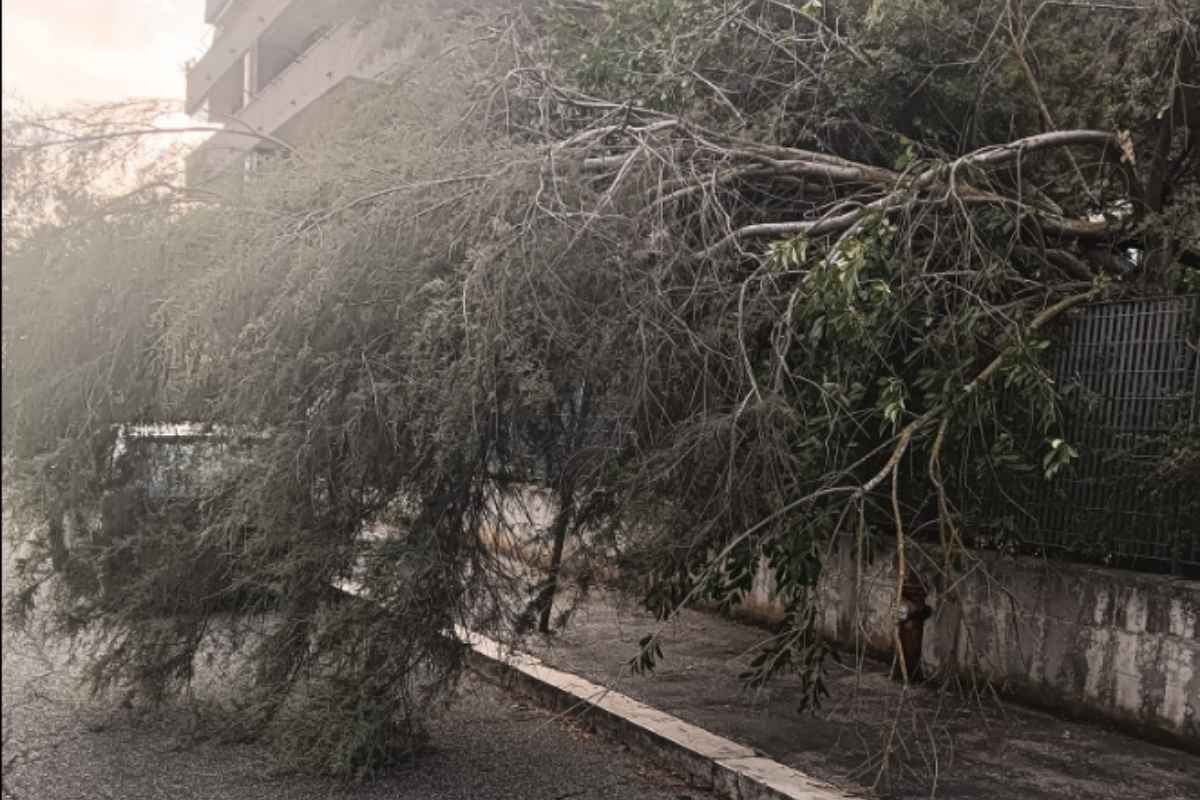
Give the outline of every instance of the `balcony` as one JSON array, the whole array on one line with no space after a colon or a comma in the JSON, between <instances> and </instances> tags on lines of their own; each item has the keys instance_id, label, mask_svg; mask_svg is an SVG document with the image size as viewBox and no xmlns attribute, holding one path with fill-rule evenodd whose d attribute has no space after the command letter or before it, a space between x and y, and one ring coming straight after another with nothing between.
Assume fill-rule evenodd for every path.
<instances>
[{"instance_id":1,"label":"balcony","mask_svg":"<svg viewBox=\"0 0 1200 800\"><path fill-rule=\"evenodd\" d=\"M249 0L240 13L225 12L232 17L202 58L188 69L185 105L185 111L189 114L195 113L226 74L238 64L246 52L253 47L263 33L292 4L294 0Z\"/></svg>"},{"instance_id":2,"label":"balcony","mask_svg":"<svg viewBox=\"0 0 1200 800\"><path fill-rule=\"evenodd\" d=\"M346 22L326 33L297 57L291 60L237 111L224 130L213 135L189 155L189 184L222 173L252 150L271 146L263 137L276 137L296 141L303 138L303 126L295 124L300 114L348 79L371 79L388 63L382 56L380 29Z\"/></svg>"},{"instance_id":3,"label":"balcony","mask_svg":"<svg viewBox=\"0 0 1200 800\"><path fill-rule=\"evenodd\" d=\"M237 101L231 105L226 99L242 93L242 81L233 74L242 71L242 63L247 53L254 53L254 60L263 60L268 69L276 72L303 50L314 32L334 25L353 15L363 4L362 0L228 0L220 7L206 11L206 20L219 24L211 48L188 70L185 106L186 113L193 114L209 99L221 98L219 114L236 112L243 103ZM255 75L246 75L246 90L254 90Z\"/></svg>"}]
</instances>

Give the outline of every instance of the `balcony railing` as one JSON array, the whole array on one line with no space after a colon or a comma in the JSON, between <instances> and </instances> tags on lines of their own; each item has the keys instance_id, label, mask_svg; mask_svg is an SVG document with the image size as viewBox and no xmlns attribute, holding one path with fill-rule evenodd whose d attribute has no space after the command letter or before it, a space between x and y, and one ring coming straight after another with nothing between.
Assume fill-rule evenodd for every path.
<instances>
[{"instance_id":1,"label":"balcony railing","mask_svg":"<svg viewBox=\"0 0 1200 800\"><path fill-rule=\"evenodd\" d=\"M246 8L232 19L228 27L214 41L210 49L188 70L185 109L191 115L198 110L213 87L238 60L281 15L295 0L246 0Z\"/></svg>"},{"instance_id":2,"label":"balcony railing","mask_svg":"<svg viewBox=\"0 0 1200 800\"><path fill-rule=\"evenodd\" d=\"M194 113L228 72L236 66L239 59L261 41L271 44L281 44L286 48L300 49L306 32L337 23L357 14L365 5L364 0L240 0L222 15L212 45L187 71L186 109L188 113Z\"/></svg>"},{"instance_id":3,"label":"balcony railing","mask_svg":"<svg viewBox=\"0 0 1200 800\"><path fill-rule=\"evenodd\" d=\"M349 21L329 31L310 46L256 93L229 124L227 130L214 134L190 155L192 175L218 175L251 150L264 143L261 137L274 135L298 114L344 80L353 77L368 78L373 75L365 70L369 57L379 52L378 32Z\"/></svg>"}]
</instances>

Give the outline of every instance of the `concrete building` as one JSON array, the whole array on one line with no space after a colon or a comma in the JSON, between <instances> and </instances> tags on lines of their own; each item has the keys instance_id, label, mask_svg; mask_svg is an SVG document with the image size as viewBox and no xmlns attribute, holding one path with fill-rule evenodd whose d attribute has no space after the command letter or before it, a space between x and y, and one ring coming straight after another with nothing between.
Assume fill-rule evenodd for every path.
<instances>
[{"instance_id":1,"label":"concrete building","mask_svg":"<svg viewBox=\"0 0 1200 800\"><path fill-rule=\"evenodd\" d=\"M244 172L253 170L260 157L280 148L279 142L295 144L350 112L350 103L360 90L386 74L391 64L385 44L386 25L362 23L360 16L371 4L362 0L205 0L205 21L214 27L211 48L187 69L186 111L225 126L188 156L188 185L196 188L238 185Z\"/></svg>"}]
</instances>

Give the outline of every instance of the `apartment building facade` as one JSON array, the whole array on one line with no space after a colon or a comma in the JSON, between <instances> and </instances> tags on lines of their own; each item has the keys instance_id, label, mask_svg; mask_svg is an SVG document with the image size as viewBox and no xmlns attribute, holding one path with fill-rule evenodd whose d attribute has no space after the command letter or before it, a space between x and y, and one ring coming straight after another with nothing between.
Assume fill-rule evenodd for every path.
<instances>
[{"instance_id":1,"label":"apartment building facade","mask_svg":"<svg viewBox=\"0 0 1200 800\"><path fill-rule=\"evenodd\" d=\"M205 21L213 27L212 44L201 58L188 66L185 111L225 127L198 146L187 158L187 181L194 188L226 188L237 186L263 155L300 142L350 112L355 95L385 75L393 63L385 44L385 26L363 21L372 4L364 0L205 0Z\"/></svg>"}]
</instances>

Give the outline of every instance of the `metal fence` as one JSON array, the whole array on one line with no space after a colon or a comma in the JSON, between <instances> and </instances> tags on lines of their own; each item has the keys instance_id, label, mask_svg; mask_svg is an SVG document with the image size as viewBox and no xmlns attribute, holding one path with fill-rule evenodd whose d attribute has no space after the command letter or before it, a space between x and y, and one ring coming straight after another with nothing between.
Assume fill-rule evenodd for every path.
<instances>
[{"instance_id":1,"label":"metal fence","mask_svg":"<svg viewBox=\"0 0 1200 800\"><path fill-rule=\"evenodd\" d=\"M1093 304L1070 323L1053 354L1053 373L1071 399L1063 436L1080 454L1072 468L1033 489L1020 539L1050 554L1128 568L1200 576L1200 519L1196 519L1200 487L1158 482L1154 478L1168 453L1168 438L1200 424L1200 295Z\"/></svg>"}]
</instances>

